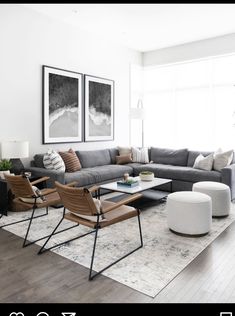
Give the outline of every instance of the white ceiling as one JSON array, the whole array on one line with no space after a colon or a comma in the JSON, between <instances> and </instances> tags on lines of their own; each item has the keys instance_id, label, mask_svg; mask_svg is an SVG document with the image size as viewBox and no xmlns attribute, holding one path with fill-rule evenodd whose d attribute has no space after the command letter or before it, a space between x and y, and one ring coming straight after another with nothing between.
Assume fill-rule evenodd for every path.
<instances>
[{"instance_id":1,"label":"white ceiling","mask_svg":"<svg viewBox=\"0 0 235 316\"><path fill-rule=\"evenodd\" d=\"M235 4L23 4L27 7L80 28L93 33L100 37L104 37L124 46L143 52L181 44L223 35L235 32Z\"/></svg>"}]
</instances>

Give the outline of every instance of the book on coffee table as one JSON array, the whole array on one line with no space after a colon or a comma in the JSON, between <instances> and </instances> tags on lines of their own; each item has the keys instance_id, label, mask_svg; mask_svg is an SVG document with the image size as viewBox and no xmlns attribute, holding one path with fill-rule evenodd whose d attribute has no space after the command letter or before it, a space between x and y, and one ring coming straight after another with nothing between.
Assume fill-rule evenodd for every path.
<instances>
[{"instance_id":1,"label":"book on coffee table","mask_svg":"<svg viewBox=\"0 0 235 316\"><path fill-rule=\"evenodd\" d=\"M135 180L128 181L127 179L127 181L123 180L121 180L116 182L118 183L116 184L128 187L134 187L139 185L139 181Z\"/></svg>"}]
</instances>

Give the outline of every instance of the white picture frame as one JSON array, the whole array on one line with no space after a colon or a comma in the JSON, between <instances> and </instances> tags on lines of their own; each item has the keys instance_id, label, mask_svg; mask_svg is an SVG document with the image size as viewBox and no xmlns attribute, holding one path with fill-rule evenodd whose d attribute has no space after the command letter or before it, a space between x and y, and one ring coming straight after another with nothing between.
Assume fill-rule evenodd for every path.
<instances>
[{"instance_id":1,"label":"white picture frame","mask_svg":"<svg viewBox=\"0 0 235 316\"><path fill-rule=\"evenodd\" d=\"M83 75L80 73L43 65L43 115L43 144L45 144L79 142L83 142L83 86L82 88Z\"/></svg>"},{"instance_id":2,"label":"white picture frame","mask_svg":"<svg viewBox=\"0 0 235 316\"><path fill-rule=\"evenodd\" d=\"M84 75L85 85L85 100L84 104L85 108L85 141L107 141L114 140L114 81L109 79L102 78L89 75Z\"/></svg>"}]
</instances>

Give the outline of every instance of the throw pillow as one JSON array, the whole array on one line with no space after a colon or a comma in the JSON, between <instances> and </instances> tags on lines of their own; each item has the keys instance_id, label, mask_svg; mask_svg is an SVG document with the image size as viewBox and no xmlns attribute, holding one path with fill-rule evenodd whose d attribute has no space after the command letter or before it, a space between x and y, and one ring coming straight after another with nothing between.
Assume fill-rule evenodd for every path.
<instances>
[{"instance_id":1,"label":"throw pillow","mask_svg":"<svg viewBox=\"0 0 235 316\"><path fill-rule=\"evenodd\" d=\"M212 170L213 162L213 153L209 154L209 155L205 157L201 154L196 158L194 163L193 168L205 170L210 171Z\"/></svg>"},{"instance_id":2,"label":"throw pillow","mask_svg":"<svg viewBox=\"0 0 235 316\"><path fill-rule=\"evenodd\" d=\"M149 161L148 148L143 148L139 149L134 147L132 147L132 156L133 162L144 163L149 163Z\"/></svg>"},{"instance_id":3,"label":"throw pillow","mask_svg":"<svg viewBox=\"0 0 235 316\"><path fill-rule=\"evenodd\" d=\"M49 149L47 153L44 155L43 159L43 163L45 168L50 170L65 171L65 165L63 160L59 154L55 151L51 149Z\"/></svg>"},{"instance_id":4,"label":"throw pillow","mask_svg":"<svg viewBox=\"0 0 235 316\"><path fill-rule=\"evenodd\" d=\"M132 151L131 147L122 147L118 146L119 155L121 156L131 154L132 152Z\"/></svg>"},{"instance_id":5,"label":"throw pillow","mask_svg":"<svg viewBox=\"0 0 235 316\"><path fill-rule=\"evenodd\" d=\"M216 153L214 156L214 160L213 169L219 171L225 167L231 164L231 163L233 159L233 150L231 150L224 152L220 153Z\"/></svg>"},{"instance_id":6,"label":"throw pillow","mask_svg":"<svg viewBox=\"0 0 235 316\"><path fill-rule=\"evenodd\" d=\"M81 169L81 165L78 157L74 151L72 150L74 149L69 149L69 151L67 152L59 152L59 153L63 160L65 164L66 170L68 172L72 172L79 171Z\"/></svg>"},{"instance_id":7,"label":"throw pillow","mask_svg":"<svg viewBox=\"0 0 235 316\"><path fill-rule=\"evenodd\" d=\"M38 197L36 201L36 203L43 203L45 200L46 199L39 196L41 196L41 192L36 186L32 186L32 188L34 192L35 196L37 196ZM29 203L31 204L35 202L35 198L28 197L30 198L19 197L20 200L24 202Z\"/></svg>"},{"instance_id":8,"label":"throw pillow","mask_svg":"<svg viewBox=\"0 0 235 316\"><path fill-rule=\"evenodd\" d=\"M127 154L129 155L122 155L116 156L116 160L117 164L125 164L131 162L133 162L131 156L131 154Z\"/></svg>"}]
</instances>

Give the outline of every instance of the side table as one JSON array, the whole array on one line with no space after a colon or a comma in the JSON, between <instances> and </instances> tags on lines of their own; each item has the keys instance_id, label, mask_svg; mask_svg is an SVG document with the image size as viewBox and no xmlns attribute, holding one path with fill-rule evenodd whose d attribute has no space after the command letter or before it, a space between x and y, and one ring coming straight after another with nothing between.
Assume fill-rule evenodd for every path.
<instances>
[{"instance_id":1,"label":"side table","mask_svg":"<svg viewBox=\"0 0 235 316\"><path fill-rule=\"evenodd\" d=\"M8 207L8 186L6 180L2 179L0 179L0 217L4 216L2 215L7 215Z\"/></svg>"}]
</instances>

